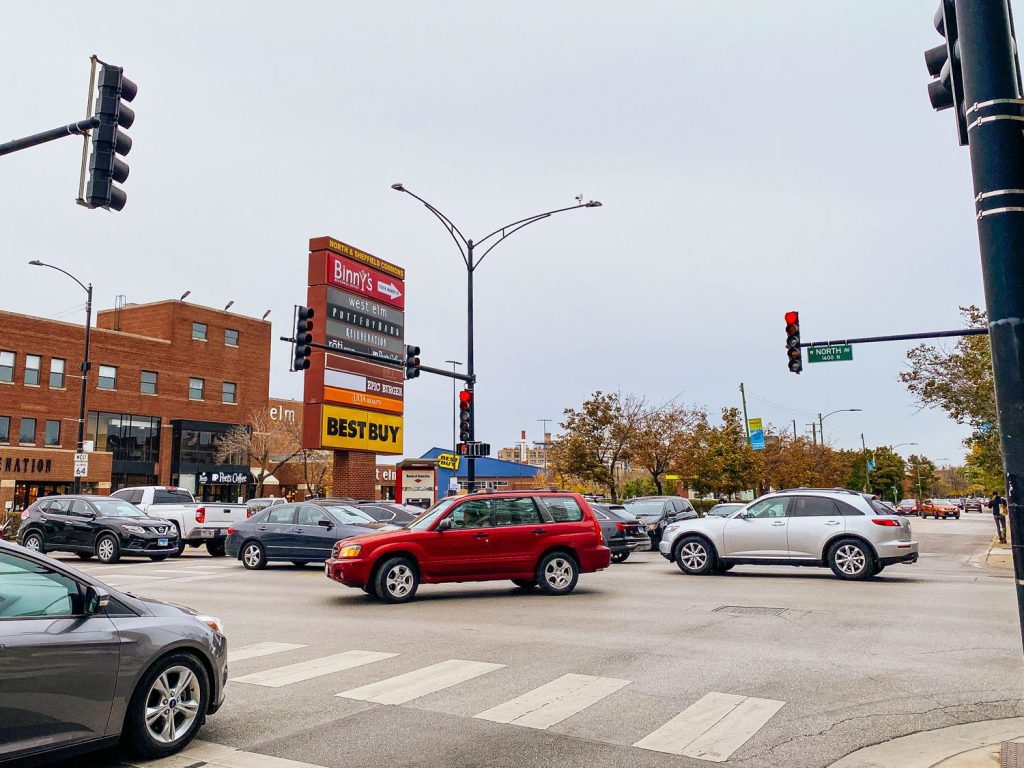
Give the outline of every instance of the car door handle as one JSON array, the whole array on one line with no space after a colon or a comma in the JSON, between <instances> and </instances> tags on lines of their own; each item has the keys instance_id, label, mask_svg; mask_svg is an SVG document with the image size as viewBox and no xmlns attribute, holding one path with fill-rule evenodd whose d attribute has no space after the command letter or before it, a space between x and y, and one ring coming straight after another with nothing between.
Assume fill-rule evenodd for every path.
<instances>
[{"instance_id":1,"label":"car door handle","mask_svg":"<svg viewBox=\"0 0 1024 768\"><path fill-rule=\"evenodd\" d=\"M531 532L535 535L543 535L546 533L546 529L541 528L543 529L536 529Z\"/></svg>"},{"instance_id":2,"label":"car door handle","mask_svg":"<svg viewBox=\"0 0 1024 768\"><path fill-rule=\"evenodd\" d=\"M773 521L770 525L777 526L782 526L786 524L785 521Z\"/></svg>"},{"instance_id":3,"label":"car door handle","mask_svg":"<svg viewBox=\"0 0 1024 768\"><path fill-rule=\"evenodd\" d=\"M488 538L488 534L486 533L478 533L473 535L473 537L479 539L484 539Z\"/></svg>"},{"instance_id":4,"label":"car door handle","mask_svg":"<svg viewBox=\"0 0 1024 768\"><path fill-rule=\"evenodd\" d=\"M259 531L265 531L267 530L267 526L263 525L265 526L258 526L257 529Z\"/></svg>"},{"instance_id":5,"label":"car door handle","mask_svg":"<svg viewBox=\"0 0 1024 768\"><path fill-rule=\"evenodd\" d=\"M825 522L826 525L833 526L839 525L841 523L838 521L834 521L830 520Z\"/></svg>"},{"instance_id":6,"label":"car door handle","mask_svg":"<svg viewBox=\"0 0 1024 768\"><path fill-rule=\"evenodd\" d=\"M300 528L293 529L292 533L301 533L303 532L303 528L300 527Z\"/></svg>"}]
</instances>

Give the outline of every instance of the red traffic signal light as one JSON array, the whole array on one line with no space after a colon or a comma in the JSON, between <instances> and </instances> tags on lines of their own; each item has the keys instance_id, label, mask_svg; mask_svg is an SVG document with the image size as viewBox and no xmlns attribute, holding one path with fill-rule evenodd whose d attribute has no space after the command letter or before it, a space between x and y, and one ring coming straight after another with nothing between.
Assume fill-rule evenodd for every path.
<instances>
[{"instance_id":1,"label":"red traffic signal light","mask_svg":"<svg viewBox=\"0 0 1024 768\"><path fill-rule=\"evenodd\" d=\"M799 321L799 313L796 311L790 311L785 314L787 341L786 342L788 361L788 367L791 372L799 374L802 370L802 362Z\"/></svg>"},{"instance_id":2,"label":"red traffic signal light","mask_svg":"<svg viewBox=\"0 0 1024 768\"><path fill-rule=\"evenodd\" d=\"M459 392L459 398L460 404L464 407L468 406L472 399L472 393L468 390L463 390Z\"/></svg>"}]
</instances>

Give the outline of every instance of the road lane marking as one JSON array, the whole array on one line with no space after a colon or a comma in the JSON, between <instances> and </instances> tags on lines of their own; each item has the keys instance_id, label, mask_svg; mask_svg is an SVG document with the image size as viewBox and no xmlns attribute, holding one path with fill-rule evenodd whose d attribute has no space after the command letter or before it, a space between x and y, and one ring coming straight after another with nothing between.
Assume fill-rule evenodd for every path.
<instances>
[{"instance_id":1,"label":"road lane marking","mask_svg":"<svg viewBox=\"0 0 1024 768\"><path fill-rule=\"evenodd\" d=\"M711 692L655 731L633 745L640 748L717 762L724 762L774 716L786 702Z\"/></svg>"},{"instance_id":2,"label":"road lane marking","mask_svg":"<svg viewBox=\"0 0 1024 768\"><path fill-rule=\"evenodd\" d=\"M566 674L523 695L475 715L475 718L539 729L546 729L582 711L629 684L628 680L573 674Z\"/></svg>"},{"instance_id":3,"label":"road lane marking","mask_svg":"<svg viewBox=\"0 0 1024 768\"><path fill-rule=\"evenodd\" d=\"M343 692L335 695L341 697L383 704L402 704L504 667L506 665L456 659L451 659L427 667Z\"/></svg>"},{"instance_id":4,"label":"road lane marking","mask_svg":"<svg viewBox=\"0 0 1024 768\"><path fill-rule=\"evenodd\" d=\"M251 674L233 679L233 683L245 683L275 688L372 663L396 656L398 654L356 650L352 650L343 653L327 656Z\"/></svg>"},{"instance_id":5,"label":"road lane marking","mask_svg":"<svg viewBox=\"0 0 1024 768\"><path fill-rule=\"evenodd\" d=\"M323 766L256 753L248 752L227 746L196 740L176 755L149 761L137 760L122 764L138 768L194 768L199 765L205 768L323 768Z\"/></svg>"},{"instance_id":6,"label":"road lane marking","mask_svg":"<svg viewBox=\"0 0 1024 768\"><path fill-rule=\"evenodd\" d=\"M260 657L277 653L307 647L307 645L276 642L260 642L253 644L239 647L228 651L228 662L231 663L248 659Z\"/></svg>"}]
</instances>

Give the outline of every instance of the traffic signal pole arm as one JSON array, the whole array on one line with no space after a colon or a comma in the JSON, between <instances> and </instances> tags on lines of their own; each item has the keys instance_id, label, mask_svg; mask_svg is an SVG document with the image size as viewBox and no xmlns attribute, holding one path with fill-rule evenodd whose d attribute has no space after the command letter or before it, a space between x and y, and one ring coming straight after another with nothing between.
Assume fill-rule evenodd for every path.
<instances>
[{"instance_id":1,"label":"traffic signal pole arm","mask_svg":"<svg viewBox=\"0 0 1024 768\"><path fill-rule=\"evenodd\" d=\"M802 348L855 344L894 341L952 337L978 335L986 335L990 332L988 328L970 328L968 329L954 330L880 336L809 342L798 344Z\"/></svg>"},{"instance_id":2,"label":"traffic signal pole arm","mask_svg":"<svg viewBox=\"0 0 1024 768\"><path fill-rule=\"evenodd\" d=\"M32 147L71 135L80 135L99 126L101 120L97 117L92 117L87 119L5 143L0 145L0 156L10 154L17 151Z\"/></svg>"},{"instance_id":3,"label":"traffic signal pole arm","mask_svg":"<svg viewBox=\"0 0 1024 768\"><path fill-rule=\"evenodd\" d=\"M331 346L314 342L307 342L306 346L348 356L360 358L377 364L395 368L405 368L405 363L390 360L375 356L369 353L346 349L342 350ZM419 370L446 377L460 380L469 383L476 379L466 374L420 365ZM296 338L281 336L280 340L295 344Z\"/></svg>"}]
</instances>

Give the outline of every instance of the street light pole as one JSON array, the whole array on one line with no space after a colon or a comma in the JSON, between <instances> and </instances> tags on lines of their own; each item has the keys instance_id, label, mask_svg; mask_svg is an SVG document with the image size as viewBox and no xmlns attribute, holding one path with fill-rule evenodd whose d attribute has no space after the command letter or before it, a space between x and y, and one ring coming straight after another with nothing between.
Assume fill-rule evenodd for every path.
<instances>
[{"instance_id":1,"label":"street light pole","mask_svg":"<svg viewBox=\"0 0 1024 768\"><path fill-rule=\"evenodd\" d=\"M457 416L458 408L457 383L458 380L453 378L452 382L453 388L453 405L452 428L452 452L456 452L457 435L456 428L457 430L458 414ZM449 360L444 361L452 366L453 373L456 371L456 367L462 365L461 361Z\"/></svg>"},{"instance_id":2,"label":"street light pole","mask_svg":"<svg viewBox=\"0 0 1024 768\"><path fill-rule=\"evenodd\" d=\"M602 206L598 200L583 202L580 196L576 205L552 210L526 217L499 228L478 240L467 239L449 218L429 202L407 189L400 183L391 184L392 189L409 195L424 205L446 228L458 247L467 269L467 351L466 372L468 377L466 388L470 392L469 409L469 442L475 442L475 383L474 344L474 303L473 278L475 270L487 255L502 241L524 227L562 212ZM471 455L467 457L467 491L475 491L475 457ZM493 238L496 238L478 258L475 254L475 249Z\"/></svg>"},{"instance_id":3,"label":"street light pole","mask_svg":"<svg viewBox=\"0 0 1024 768\"><path fill-rule=\"evenodd\" d=\"M64 274L76 282L86 293L86 319L84 333L84 346L83 361L80 368L81 372L81 382L80 401L77 436L77 453L84 453L84 428L86 417L87 387L88 373L91 367L90 358L90 342L92 295L92 283L86 285L65 270L39 260L31 260L29 265L48 267ZM77 494L81 493L81 477L76 475L73 479L73 492Z\"/></svg>"},{"instance_id":4,"label":"street light pole","mask_svg":"<svg viewBox=\"0 0 1024 768\"><path fill-rule=\"evenodd\" d=\"M830 416L842 412L860 412L863 410L859 408L854 408L850 409L839 409L823 415L819 412L819 438L822 445L825 444L824 438L823 421Z\"/></svg>"}]
</instances>

